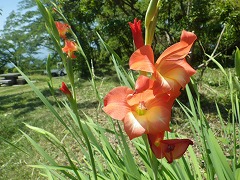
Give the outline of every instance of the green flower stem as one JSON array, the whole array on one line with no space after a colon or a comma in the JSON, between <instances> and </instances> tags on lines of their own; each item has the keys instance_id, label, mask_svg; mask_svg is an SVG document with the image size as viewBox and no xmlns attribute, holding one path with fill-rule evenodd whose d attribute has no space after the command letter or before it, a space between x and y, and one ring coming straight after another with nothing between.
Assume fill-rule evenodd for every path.
<instances>
[{"instance_id":1,"label":"green flower stem","mask_svg":"<svg viewBox=\"0 0 240 180\"><path fill-rule=\"evenodd\" d=\"M146 148L150 164L151 167L153 171L153 174L154 180L159 180L160 176L158 179L158 161L152 151L150 147L148 139L146 134L143 134L142 137L144 141Z\"/></svg>"},{"instance_id":2,"label":"green flower stem","mask_svg":"<svg viewBox=\"0 0 240 180\"><path fill-rule=\"evenodd\" d=\"M74 100L76 101L76 95L75 86L74 75L72 62L73 60L69 58L67 58L67 60L65 64L65 66L69 80L71 85L72 91L72 95Z\"/></svg>"},{"instance_id":3,"label":"green flower stem","mask_svg":"<svg viewBox=\"0 0 240 180\"><path fill-rule=\"evenodd\" d=\"M73 99L70 101L71 107L73 111L76 116L79 126L80 129L85 140L87 147L87 148L89 152L90 160L93 172L94 178L96 180L97 180L97 173L95 164L94 157L91 145L87 135L84 130L82 124L81 120L80 120L78 112L77 103L75 99Z\"/></svg>"},{"instance_id":4,"label":"green flower stem","mask_svg":"<svg viewBox=\"0 0 240 180\"><path fill-rule=\"evenodd\" d=\"M95 94L98 100L101 104L103 104L102 99L100 96L96 87L95 78L95 76L89 63L86 55L83 50L81 45L76 35L72 30L70 27L70 31L69 31L73 37L78 46L78 51L80 52L84 59L86 63L90 73L92 81L93 89L94 87ZM68 20L65 17L62 13L60 9L58 8L56 4L52 3L53 4L55 8L55 12L57 12L61 17L65 23L69 24Z\"/></svg>"}]
</instances>

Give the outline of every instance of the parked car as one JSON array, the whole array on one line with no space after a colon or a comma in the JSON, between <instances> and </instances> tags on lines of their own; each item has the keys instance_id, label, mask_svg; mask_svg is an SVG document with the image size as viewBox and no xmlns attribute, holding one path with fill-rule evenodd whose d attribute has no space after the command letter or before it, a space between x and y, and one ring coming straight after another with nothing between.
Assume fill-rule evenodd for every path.
<instances>
[{"instance_id":1,"label":"parked car","mask_svg":"<svg viewBox=\"0 0 240 180\"><path fill-rule=\"evenodd\" d=\"M52 69L51 71L51 75L55 77L58 76L65 76L67 74L65 68L61 69ZM44 73L46 76L48 74L46 70L45 69Z\"/></svg>"}]
</instances>

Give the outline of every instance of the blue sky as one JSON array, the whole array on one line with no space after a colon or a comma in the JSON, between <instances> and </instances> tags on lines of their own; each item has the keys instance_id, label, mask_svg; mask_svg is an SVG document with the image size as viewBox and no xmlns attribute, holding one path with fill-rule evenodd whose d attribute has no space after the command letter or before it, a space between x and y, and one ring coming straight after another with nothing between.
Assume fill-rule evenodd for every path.
<instances>
[{"instance_id":1,"label":"blue sky","mask_svg":"<svg viewBox=\"0 0 240 180\"><path fill-rule=\"evenodd\" d=\"M1 0L0 5L0 9L2 9L1 13L3 14L1 15L0 16L0 29L3 29L3 27L5 23L5 21L6 19L13 10L17 10L18 1L19 2L22 0Z\"/></svg>"}]
</instances>

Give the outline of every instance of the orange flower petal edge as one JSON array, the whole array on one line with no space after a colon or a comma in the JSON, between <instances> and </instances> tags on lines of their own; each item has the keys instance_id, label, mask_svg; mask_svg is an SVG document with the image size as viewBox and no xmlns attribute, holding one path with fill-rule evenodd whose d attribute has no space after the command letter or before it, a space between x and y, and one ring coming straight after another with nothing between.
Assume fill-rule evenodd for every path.
<instances>
[{"instance_id":1,"label":"orange flower petal edge","mask_svg":"<svg viewBox=\"0 0 240 180\"><path fill-rule=\"evenodd\" d=\"M161 54L156 63L156 64L160 64L162 60L180 60L185 58L188 54L193 44L197 38L197 37L194 33L183 30L181 35L180 42L174 44L168 48Z\"/></svg>"},{"instance_id":2,"label":"orange flower petal edge","mask_svg":"<svg viewBox=\"0 0 240 180\"><path fill-rule=\"evenodd\" d=\"M189 145L193 145L193 142L189 139L173 139L169 140L164 140L161 142L163 147L162 150L164 154L164 157L167 159L168 163L172 163L173 161L173 160L181 158L186 151Z\"/></svg>"},{"instance_id":3,"label":"orange flower petal edge","mask_svg":"<svg viewBox=\"0 0 240 180\"><path fill-rule=\"evenodd\" d=\"M62 51L68 55L68 57L72 58L76 58L76 55L75 57L74 52L76 52L78 48L77 49L77 44L73 41L69 40L65 40L65 45L63 49L62 47Z\"/></svg>"},{"instance_id":4,"label":"orange flower petal edge","mask_svg":"<svg viewBox=\"0 0 240 180\"><path fill-rule=\"evenodd\" d=\"M114 119L121 120L123 120L126 115L131 109L129 105L127 103L127 98L129 95L134 93L135 92L131 89L130 88L121 86L122 87L117 87L113 89L105 96L104 100L104 104L103 111L107 114Z\"/></svg>"},{"instance_id":5,"label":"orange flower petal edge","mask_svg":"<svg viewBox=\"0 0 240 180\"><path fill-rule=\"evenodd\" d=\"M155 67L156 71L154 72L153 76L157 81L161 83L162 83L165 79L171 88L170 94L172 94L176 97L180 95L180 89L185 87L188 82L189 84L190 78L196 72L187 62L185 58L188 54L194 42L197 38L195 34L191 33L192 32L183 31L182 33L180 42L177 43L171 46L164 51L158 59L156 63L155 62Z\"/></svg>"},{"instance_id":6,"label":"orange flower petal edge","mask_svg":"<svg viewBox=\"0 0 240 180\"><path fill-rule=\"evenodd\" d=\"M66 33L69 31L70 27L68 24L56 21L55 20L55 24L57 29L59 33L59 36L64 39L66 39Z\"/></svg>"},{"instance_id":7,"label":"orange flower petal edge","mask_svg":"<svg viewBox=\"0 0 240 180\"><path fill-rule=\"evenodd\" d=\"M152 48L148 45L145 45L135 51L131 56L129 62L130 69L135 70L139 70L148 72L153 73L155 69L154 64L154 56Z\"/></svg>"}]
</instances>

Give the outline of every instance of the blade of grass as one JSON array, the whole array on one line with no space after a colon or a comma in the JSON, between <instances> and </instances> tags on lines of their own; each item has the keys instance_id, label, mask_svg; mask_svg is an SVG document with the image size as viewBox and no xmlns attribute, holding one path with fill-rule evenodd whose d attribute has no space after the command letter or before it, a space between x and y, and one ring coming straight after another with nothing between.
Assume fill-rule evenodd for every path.
<instances>
[{"instance_id":1,"label":"blade of grass","mask_svg":"<svg viewBox=\"0 0 240 180\"><path fill-rule=\"evenodd\" d=\"M43 158L45 158L51 165L58 166L58 165L50 155L44 151L44 149L35 141L29 136L27 134L20 130L22 133L26 138L33 146ZM63 174L70 178L74 180L74 179L78 180L75 177L65 171L61 171Z\"/></svg>"},{"instance_id":2,"label":"blade of grass","mask_svg":"<svg viewBox=\"0 0 240 180\"><path fill-rule=\"evenodd\" d=\"M207 143L209 147L211 154L210 153L211 160L213 164L215 170L217 174L219 179L234 179L233 173L221 149L213 133L210 129L206 130L205 131Z\"/></svg>"},{"instance_id":3,"label":"blade of grass","mask_svg":"<svg viewBox=\"0 0 240 180\"><path fill-rule=\"evenodd\" d=\"M15 145L15 144L9 141L4 138L3 139L0 135L0 140L1 140L15 148L20 151L27 155L31 155L29 153Z\"/></svg>"}]
</instances>

